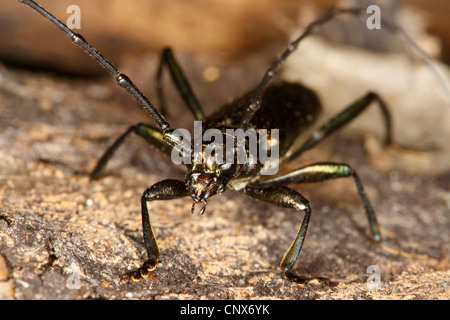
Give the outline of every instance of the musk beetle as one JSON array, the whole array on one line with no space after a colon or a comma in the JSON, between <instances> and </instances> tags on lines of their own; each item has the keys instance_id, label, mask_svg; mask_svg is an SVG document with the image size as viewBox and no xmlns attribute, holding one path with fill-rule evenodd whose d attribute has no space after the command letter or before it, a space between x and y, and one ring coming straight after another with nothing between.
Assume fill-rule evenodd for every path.
<instances>
[{"instance_id":1,"label":"musk beetle","mask_svg":"<svg viewBox=\"0 0 450 320\"><path fill-rule=\"evenodd\" d=\"M204 213L208 198L230 189L261 201L285 208L291 208L304 213L303 220L293 241L282 259L280 266L286 277L293 283L305 284L314 279L326 284L327 279L319 277L305 277L294 274L292 268L300 253L310 221L311 211L308 200L296 191L286 186L290 184L320 182L325 180L349 177L353 179L367 217L371 234L376 243L381 241L380 231L374 211L356 171L345 163L323 162L309 164L282 175L264 175L267 165L252 153L250 135L238 136L237 131L254 132L258 149L266 149L271 156L277 150L277 166L292 160L318 144L332 133L350 122L374 102L378 105L383 116L386 133L385 144L391 144L391 123L388 108L376 93L367 93L326 122L298 147L293 147L295 139L314 123L321 109L320 101L314 92L299 84L286 82L270 83L284 62L304 38L314 32L317 28L338 16L346 14L357 15L364 11L357 9L333 9L310 24L285 50L272 64L257 87L222 108L215 114L205 117L200 104L170 49L163 50L158 71L158 93L161 103L161 111L165 107L162 93L161 78L164 67L169 70L171 77L186 105L197 121L201 122L201 134L213 129L223 144L203 141L199 145L186 139L179 131L172 128L163 116L132 81L109 61L80 35L75 33L43 8L31 0L17 0L36 11L68 35L73 43L84 49L89 54L114 77L117 83L131 94L156 123L156 127L143 123L132 126L119 137L106 151L91 174L91 178L98 178L108 161L127 136L133 132L169 156L177 156L184 160L187 170L185 181L169 179L158 182L145 190L141 198L143 235L148 258L140 268L124 275L124 279L139 281L155 268L160 259L160 253L150 221L148 203L155 200L167 200L190 196L193 201L192 212L196 212L196 205L200 204L200 214ZM227 161L218 161L219 150L225 151ZM243 161L237 161L239 151L242 157ZM275 129L276 137L268 132ZM222 141L233 141L229 146Z\"/></svg>"}]
</instances>

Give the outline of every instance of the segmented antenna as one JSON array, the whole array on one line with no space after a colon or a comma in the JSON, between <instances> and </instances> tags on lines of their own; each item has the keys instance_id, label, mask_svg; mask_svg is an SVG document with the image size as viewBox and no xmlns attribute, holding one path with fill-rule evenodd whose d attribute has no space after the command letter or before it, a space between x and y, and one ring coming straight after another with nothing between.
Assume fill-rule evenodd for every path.
<instances>
[{"instance_id":1,"label":"segmented antenna","mask_svg":"<svg viewBox=\"0 0 450 320\"><path fill-rule=\"evenodd\" d=\"M155 120L159 128L163 131L170 129L170 125L169 124L148 99L130 79L126 75L119 72L117 68L94 47L79 34L75 33L59 20L35 2L31 0L17 0L20 2L36 11L63 31L67 36L71 38L72 42L86 51L90 55L114 77L119 85L125 89L138 101L145 111L149 113Z\"/></svg>"},{"instance_id":2,"label":"segmented antenna","mask_svg":"<svg viewBox=\"0 0 450 320\"><path fill-rule=\"evenodd\" d=\"M302 40L312 34L318 27L331 21L340 15L347 14L355 15L357 16L366 13L365 10L357 8L335 8L322 15L306 27L302 34L288 45L284 52L273 62L271 66L266 72L262 80L259 84L251 100L244 113L241 123L241 128L246 129L249 125L251 120L256 111L260 108L262 95L269 82L271 81L278 72L284 62L292 52L296 50ZM397 33L401 35L407 43L411 46L421 59L429 68L446 93L448 98L450 99L450 91L449 84L445 80L433 61L407 34L401 27L394 23L381 18L382 25L393 33Z\"/></svg>"}]
</instances>

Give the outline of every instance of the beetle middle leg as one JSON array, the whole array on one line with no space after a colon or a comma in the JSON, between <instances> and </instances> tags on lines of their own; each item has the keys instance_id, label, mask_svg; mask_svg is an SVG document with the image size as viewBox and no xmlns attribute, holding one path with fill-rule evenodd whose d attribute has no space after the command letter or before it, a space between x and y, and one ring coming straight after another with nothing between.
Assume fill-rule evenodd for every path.
<instances>
[{"instance_id":1,"label":"beetle middle leg","mask_svg":"<svg viewBox=\"0 0 450 320\"><path fill-rule=\"evenodd\" d=\"M142 214L142 222L144 241L148 257L147 261L139 268L126 274L121 278L124 280L140 281L144 277L148 276L149 272L154 270L159 261L160 253L154 233L151 224L148 211L147 202L158 200L166 200L177 199L188 195L184 182L178 180L169 179L161 181L146 189L141 198Z\"/></svg>"},{"instance_id":2,"label":"beetle middle leg","mask_svg":"<svg viewBox=\"0 0 450 320\"><path fill-rule=\"evenodd\" d=\"M294 208L298 210L303 210L305 214L303 221L293 242L284 257L280 265L286 276L292 283L305 284L313 280L318 280L323 283L329 283L327 279L319 277L309 278L298 276L291 272L293 266L298 257L304 241L306 234L311 214L310 206L306 199L297 192L282 185L286 184L318 182L345 177L353 177L368 218L371 232L374 239L377 243L381 241L381 237L376 217L371 204L366 195L360 180L356 172L347 165L337 163L326 162L322 163L316 163L302 167L284 175L271 179L255 183L250 187L244 188L244 193L258 199L284 207Z\"/></svg>"},{"instance_id":3,"label":"beetle middle leg","mask_svg":"<svg viewBox=\"0 0 450 320\"><path fill-rule=\"evenodd\" d=\"M311 278L295 275L291 270L301 250L305 238L311 215L311 210L308 200L299 193L292 189L285 186L271 186L262 188L254 187L245 187L241 192L253 198L267 202L285 208L292 208L296 210L304 212L304 218L294 240L285 254L281 262L280 266L285 275L291 282L299 284L306 284L314 280L324 283L329 283L328 279L321 277L313 277Z\"/></svg>"},{"instance_id":4,"label":"beetle middle leg","mask_svg":"<svg viewBox=\"0 0 450 320\"><path fill-rule=\"evenodd\" d=\"M327 122L318 130L296 150L288 153L282 161L289 161L295 158L307 150L312 148L332 133L337 130L346 125L356 117L369 106L370 106L372 102L376 101L381 110L385 126L386 134L384 144L388 145L392 143L392 138L391 117L388 109L386 105L383 101L377 94L370 92L352 104Z\"/></svg>"},{"instance_id":5,"label":"beetle middle leg","mask_svg":"<svg viewBox=\"0 0 450 320\"><path fill-rule=\"evenodd\" d=\"M371 232L373 239L377 242L381 242L381 235L375 213L371 204L365 192L359 177L355 171L347 164L328 162L319 162L301 167L283 175L270 179L256 183L255 185L259 187L291 184L321 182L332 179L347 177L353 177L357 190L367 215Z\"/></svg>"}]
</instances>

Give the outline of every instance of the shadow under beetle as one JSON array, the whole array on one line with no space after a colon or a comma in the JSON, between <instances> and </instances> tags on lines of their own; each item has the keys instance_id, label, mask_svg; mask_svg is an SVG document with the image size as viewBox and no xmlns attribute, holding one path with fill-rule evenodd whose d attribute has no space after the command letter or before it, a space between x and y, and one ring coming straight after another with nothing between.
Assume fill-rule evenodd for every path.
<instances>
[{"instance_id":1,"label":"shadow under beetle","mask_svg":"<svg viewBox=\"0 0 450 320\"><path fill-rule=\"evenodd\" d=\"M351 167L344 163L324 162L309 164L282 175L271 177L261 175L264 165L260 161L239 163L218 163L213 154L208 155L204 150L208 147L208 143L203 142L200 156L201 161L196 161L186 164L187 170L185 181L168 179L158 182L145 190L141 199L143 235L148 258L140 268L126 274L123 279L138 281L147 276L156 266L159 261L160 253L150 220L147 203L156 200L167 200L190 196L193 200L192 212L195 213L195 204L201 204L200 215L205 211L207 200L216 194L220 194L228 188L242 193L253 198L286 208L291 208L304 213L303 220L293 241L282 259L280 266L286 277L293 283L304 284L314 280L324 283L328 282L327 278L317 277L310 278L293 274L292 269L302 248L311 215L310 203L298 192L286 186L290 184L318 182L345 177L353 178L367 216L372 237L377 242L381 241L380 231L373 208L365 193L359 177ZM298 84L283 82L269 84L287 57L298 47L299 43L319 26L342 14L361 14L359 9L333 9L310 24L298 38L291 43L266 72L262 80L256 88L225 106L213 115L205 117L196 97L170 49L163 50L157 77L157 87L162 111L165 107L162 91L161 79L164 67L168 68L172 79L187 106L197 120L201 120L203 130L218 129L225 138L226 129L279 129L279 140L266 138L268 151L276 144L279 149L279 163L283 164L295 158L319 143L333 132L350 122L373 102L377 102L382 112L386 133L385 144L391 144L391 125L389 112L380 97L374 93L369 93L357 100L319 128L299 147L293 148L294 140L314 122L320 112L321 106L318 98L312 91ZM81 47L109 71L119 85L128 91L152 117L156 121L157 127L145 124L133 125L117 139L106 151L91 174L92 179L98 177L112 155L130 133L135 133L168 155L172 154L173 150L193 158L195 153L187 153L186 150L192 150L192 144L188 143L181 148L182 138L168 123L163 116L127 76L121 73L104 57L80 35L73 32L64 24L32 0L17 0L36 11L58 27L70 37L73 43ZM246 142L243 147L248 147Z\"/></svg>"}]
</instances>

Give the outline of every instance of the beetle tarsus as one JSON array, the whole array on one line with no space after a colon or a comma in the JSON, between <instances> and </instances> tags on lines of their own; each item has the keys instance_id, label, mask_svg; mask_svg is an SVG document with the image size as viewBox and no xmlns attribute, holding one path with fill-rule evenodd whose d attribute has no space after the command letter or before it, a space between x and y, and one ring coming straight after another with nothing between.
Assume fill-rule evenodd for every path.
<instances>
[{"instance_id":1,"label":"beetle tarsus","mask_svg":"<svg viewBox=\"0 0 450 320\"><path fill-rule=\"evenodd\" d=\"M156 267L159 261L156 259L152 258L152 259L147 260L141 267L135 270L128 272L121 277L121 281L125 281L128 282L132 281L134 282L138 282L144 278L148 277L148 276Z\"/></svg>"},{"instance_id":2,"label":"beetle tarsus","mask_svg":"<svg viewBox=\"0 0 450 320\"><path fill-rule=\"evenodd\" d=\"M285 272L285 277L291 282L295 284L304 285L311 284L315 282L316 282L323 285L330 286L332 283L328 278L324 277L310 277L300 276L293 273L289 271Z\"/></svg>"}]
</instances>

